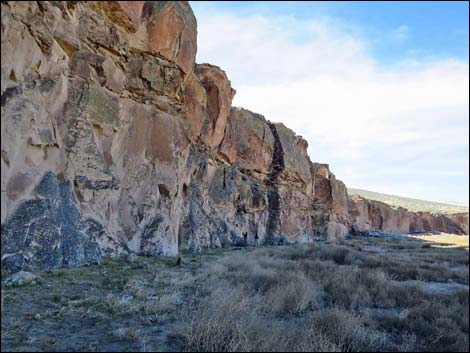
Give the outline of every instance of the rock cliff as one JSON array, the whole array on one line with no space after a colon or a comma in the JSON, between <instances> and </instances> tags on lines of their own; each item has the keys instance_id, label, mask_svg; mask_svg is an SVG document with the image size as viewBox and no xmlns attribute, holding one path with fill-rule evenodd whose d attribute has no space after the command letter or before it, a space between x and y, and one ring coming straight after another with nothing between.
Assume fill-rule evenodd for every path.
<instances>
[{"instance_id":1,"label":"rock cliff","mask_svg":"<svg viewBox=\"0 0 470 353\"><path fill-rule=\"evenodd\" d=\"M260 115L231 105L235 93L224 71L213 65L195 63L197 44L197 23L189 4L183 1L109 1L105 2L59 1L5 1L1 5L1 223L2 266L8 270L80 265L99 262L102 256L112 256L127 252L155 255L173 255L181 251L199 251L202 247L235 244L255 245L305 241L315 233L341 238L351 230L375 229L412 231L427 228L446 231L466 216L436 220L429 215L416 214L403 220L385 207L348 199L346 188L329 170L328 166L311 162L307 153L307 142L282 124L272 123ZM389 213L399 220L388 222Z\"/></svg>"},{"instance_id":2,"label":"rock cliff","mask_svg":"<svg viewBox=\"0 0 470 353\"><path fill-rule=\"evenodd\" d=\"M349 207L352 232L360 232L379 231L389 233L398 233L403 234L423 232L439 232L459 234L468 234L469 213L445 214L433 214L429 212L411 212L403 208L399 207L394 208L380 201L366 199L359 196L349 197Z\"/></svg>"}]
</instances>

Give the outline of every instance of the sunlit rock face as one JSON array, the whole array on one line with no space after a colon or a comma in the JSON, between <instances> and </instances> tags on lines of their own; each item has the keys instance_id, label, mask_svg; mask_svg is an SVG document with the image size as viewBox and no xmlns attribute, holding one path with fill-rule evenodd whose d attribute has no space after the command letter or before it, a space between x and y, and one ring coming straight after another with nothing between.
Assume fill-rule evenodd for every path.
<instances>
[{"instance_id":1,"label":"sunlit rock face","mask_svg":"<svg viewBox=\"0 0 470 353\"><path fill-rule=\"evenodd\" d=\"M468 212L466 213L459 213L451 214L447 215L447 218L454 222L457 226L461 228L465 234L469 234L469 214Z\"/></svg>"},{"instance_id":2,"label":"sunlit rock face","mask_svg":"<svg viewBox=\"0 0 470 353\"><path fill-rule=\"evenodd\" d=\"M325 234L332 239L341 239L349 233L350 229L349 210L347 190L343 182L337 180L334 174L330 172L328 164L312 163L311 168L311 172L314 177L314 192L313 215L316 234Z\"/></svg>"},{"instance_id":3,"label":"sunlit rock face","mask_svg":"<svg viewBox=\"0 0 470 353\"><path fill-rule=\"evenodd\" d=\"M412 212L400 207L394 208L382 202L373 200L369 200L358 196L354 196L349 198L349 205L352 228L353 232L359 232L380 231L388 233L398 233L403 234L421 232L440 232L458 234L468 234L468 213L450 214L434 214L427 212Z\"/></svg>"},{"instance_id":4,"label":"sunlit rock face","mask_svg":"<svg viewBox=\"0 0 470 353\"><path fill-rule=\"evenodd\" d=\"M186 164L192 140L184 102L184 82L193 69L196 46L196 22L189 5L177 2L2 2L2 60L1 69L2 91L2 263L11 268L71 266L98 261L103 254L113 255L128 251L156 255L178 253L178 230L183 216L182 185L186 175ZM166 32L159 32L159 27L166 27Z\"/></svg>"},{"instance_id":5,"label":"sunlit rock face","mask_svg":"<svg viewBox=\"0 0 470 353\"><path fill-rule=\"evenodd\" d=\"M99 262L102 257L128 252L152 255L174 255L181 251L197 251L207 246L276 244L307 241L314 235L327 235L333 238L343 238L352 228L346 188L324 165L312 163L307 154L307 142L282 124L272 123L260 115L231 105L235 92L225 72L217 66L195 63L197 44L197 23L189 4L184 1L109 1L105 2L59 1L2 1L1 100L1 217L2 265L6 270L74 266ZM427 227L449 229L448 220L436 221L425 214L409 219L409 230ZM376 215L362 212L357 221L366 224ZM379 227L392 229L396 222L390 218ZM453 223L464 222L464 215Z\"/></svg>"}]
</instances>

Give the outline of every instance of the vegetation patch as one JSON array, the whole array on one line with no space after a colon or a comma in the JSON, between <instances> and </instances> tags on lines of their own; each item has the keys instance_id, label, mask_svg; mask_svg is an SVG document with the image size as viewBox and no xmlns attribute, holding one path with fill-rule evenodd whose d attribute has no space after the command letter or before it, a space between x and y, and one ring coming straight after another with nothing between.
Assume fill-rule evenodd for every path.
<instances>
[{"instance_id":1,"label":"vegetation patch","mask_svg":"<svg viewBox=\"0 0 470 353\"><path fill-rule=\"evenodd\" d=\"M227 351L468 351L469 311L469 296L468 247L462 246L462 239L452 246L435 246L436 242L416 237L386 238L352 237L336 244L323 240L291 246L243 247L208 249L201 254L184 256L180 259L169 257L124 256L111 260L105 260L101 266L91 266L72 269L57 269L35 273L41 280L32 285L2 286L2 324L1 351L35 350L46 351Z\"/></svg>"}]
</instances>

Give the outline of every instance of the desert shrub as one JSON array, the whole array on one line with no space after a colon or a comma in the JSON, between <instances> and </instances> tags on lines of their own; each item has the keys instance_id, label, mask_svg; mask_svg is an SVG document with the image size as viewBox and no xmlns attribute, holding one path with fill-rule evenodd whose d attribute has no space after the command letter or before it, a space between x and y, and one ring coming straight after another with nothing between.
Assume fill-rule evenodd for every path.
<instances>
[{"instance_id":1,"label":"desert shrub","mask_svg":"<svg viewBox=\"0 0 470 353\"><path fill-rule=\"evenodd\" d=\"M260 295L247 295L241 291L219 288L211 295L202 301L195 309L191 320L187 322L182 332L185 343L184 348L187 351L226 352L233 351L281 351L287 347L283 339L284 333L283 321L276 321L261 315L260 310L263 304Z\"/></svg>"},{"instance_id":2,"label":"desert shrub","mask_svg":"<svg viewBox=\"0 0 470 353\"><path fill-rule=\"evenodd\" d=\"M401 312L391 311L384 314L378 322L380 327L396 336L400 334L407 333L414 338L416 346L415 350L436 351L468 351L468 315L462 315L458 313L468 312L468 291L456 294L457 300L452 296L427 295L422 298L421 303Z\"/></svg>"},{"instance_id":3,"label":"desert shrub","mask_svg":"<svg viewBox=\"0 0 470 353\"><path fill-rule=\"evenodd\" d=\"M462 323L456 318L448 314L453 310L441 302L435 300L433 301L427 301L417 307L410 309L410 312L406 319L406 325L408 330L416 334L418 341L418 348L423 349L437 351L468 351L468 331L462 332Z\"/></svg>"},{"instance_id":4,"label":"desert shrub","mask_svg":"<svg viewBox=\"0 0 470 353\"><path fill-rule=\"evenodd\" d=\"M261 249L251 254L231 254L216 265L217 276L211 278L207 286L214 289L214 293L204 299L196 311L195 320L185 332L187 350L302 351L362 351L377 350L406 351L420 349L448 349L462 350L468 340L462 332L468 332L468 315L460 314L468 311L468 291L459 292L452 296L428 293L423 287L406 280L440 280L457 279L461 282L469 281L464 271L451 270L451 257L457 264L461 255L457 250L455 254L435 252L431 249L422 254L411 253L421 249L421 243L415 242L408 244L404 241L397 244L392 240L384 239L377 243L367 239L368 248L348 247L344 244L313 244ZM400 252L399 256L381 249L378 245Z\"/></svg>"},{"instance_id":5,"label":"desert shrub","mask_svg":"<svg viewBox=\"0 0 470 353\"><path fill-rule=\"evenodd\" d=\"M160 340L165 339L170 349L195 351L468 351L469 313L469 289L456 290L456 285L424 285L416 280L468 283L468 251L461 248L422 248L422 242L407 240L364 238L358 237L334 244L321 241L290 246L239 249L235 251L221 251L189 256L176 268L174 259L138 257L132 260L106 260L103 266L71 270L53 270L51 274L43 273L46 282L40 290L27 287L2 289L2 348L5 343L12 351L20 348L45 349L35 340L27 340L28 335L40 333L40 339L49 339L47 331L36 325L54 325L64 338L70 334L64 322L110 323L112 330L100 324L78 333L87 340L82 346L88 348L87 341L100 341L124 351L161 349ZM153 338L160 325L177 329L166 336L161 332ZM52 346L56 350L73 346L69 339ZM42 320L31 319L31 308L37 308ZM13 308L23 302L21 312ZM153 337L143 346L143 338ZM6 312L10 320L3 320Z\"/></svg>"},{"instance_id":6,"label":"desert shrub","mask_svg":"<svg viewBox=\"0 0 470 353\"><path fill-rule=\"evenodd\" d=\"M384 334L374 329L367 326L367 320L342 309L335 308L323 310L315 314L306 324L307 332L311 333L315 336L323 337L331 344L337 347L341 351L374 351L385 347L387 340Z\"/></svg>"},{"instance_id":7,"label":"desert shrub","mask_svg":"<svg viewBox=\"0 0 470 353\"><path fill-rule=\"evenodd\" d=\"M247 296L245 293L219 288L210 297L205 299L195 310L192 320L186 324L182 334L185 341L185 351L208 351L212 352L241 351L370 351L382 348L386 343L386 337L377 330L366 327L366 320L340 309L323 309L312 312L307 318L296 320L280 320L271 315L273 311L265 312L264 298L258 295Z\"/></svg>"},{"instance_id":8,"label":"desert shrub","mask_svg":"<svg viewBox=\"0 0 470 353\"><path fill-rule=\"evenodd\" d=\"M327 299L331 306L339 306L345 309L356 310L375 304L381 306L393 305L396 303L388 297L388 289L391 282L381 270L366 270L358 268L350 269L344 269L333 269L322 278L321 282L325 291L328 295Z\"/></svg>"},{"instance_id":9,"label":"desert shrub","mask_svg":"<svg viewBox=\"0 0 470 353\"><path fill-rule=\"evenodd\" d=\"M322 307L324 294L322 290L310 280L301 272L297 272L283 284L278 286L267 293L265 299L265 312L272 313L278 316L282 316L288 314L298 314L308 310L315 310Z\"/></svg>"},{"instance_id":10,"label":"desert shrub","mask_svg":"<svg viewBox=\"0 0 470 353\"><path fill-rule=\"evenodd\" d=\"M259 293L264 294L271 290L280 285L283 281L279 273L277 273L274 269L264 268L256 264L251 270L243 272L241 271L237 272L236 275L237 280L245 286L248 290L252 290Z\"/></svg>"},{"instance_id":11,"label":"desert shrub","mask_svg":"<svg viewBox=\"0 0 470 353\"><path fill-rule=\"evenodd\" d=\"M331 246L322 248L319 254L321 260L331 260L338 264L342 265L351 264L348 257L349 251L346 247L342 246L338 246L332 245Z\"/></svg>"}]
</instances>

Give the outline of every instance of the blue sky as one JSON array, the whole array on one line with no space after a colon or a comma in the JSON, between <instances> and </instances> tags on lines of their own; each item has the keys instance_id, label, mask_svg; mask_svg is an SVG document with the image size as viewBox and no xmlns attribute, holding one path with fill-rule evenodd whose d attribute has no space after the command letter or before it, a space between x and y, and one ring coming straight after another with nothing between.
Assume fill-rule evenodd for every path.
<instances>
[{"instance_id":1,"label":"blue sky","mask_svg":"<svg viewBox=\"0 0 470 353\"><path fill-rule=\"evenodd\" d=\"M198 20L198 62L208 62L223 67L237 92L233 104L264 114L268 120L284 122L309 142L309 155L313 161L328 162L333 172L349 186L438 201L455 201L468 203L469 165L468 115L469 105L469 43L468 2L190 2Z\"/></svg>"},{"instance_id":2,"label":"blue sky","mask_svg":"<svg viewBox=\"0 0 470 353\"><path fill-rule=\"evenodd\" d=\"M468 20L469 4L465 1L406 1L402 2L392 1L334 1L330 2L288 1L219 1L209 6L244 16L256 14L268 16L289 15L299 19L305 19L326 16L340 19L359 35L363 36L371 42L373 52L378 59L388 62L408 56L424 55L431 57L444 57L448 55L468 60L469 48L468 40L469 32L469 24ZM208 4L199 4L191 2L196 11L204 8ZM383 41L383 36L389 34L391 41ZM306 39L304 34L300 33L298 39Z\"/></svg>"}]
</instances>

